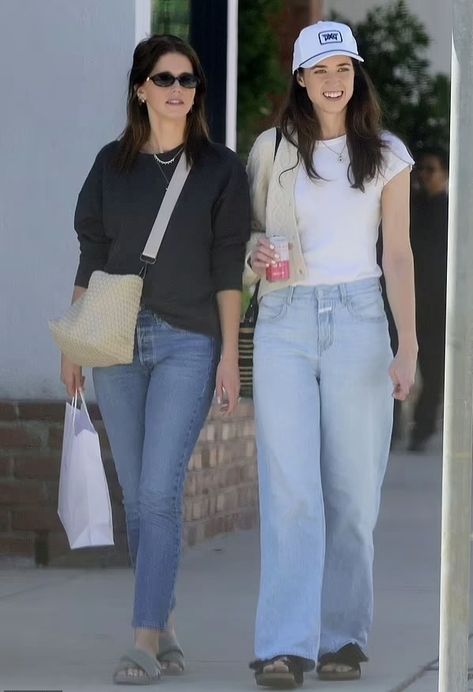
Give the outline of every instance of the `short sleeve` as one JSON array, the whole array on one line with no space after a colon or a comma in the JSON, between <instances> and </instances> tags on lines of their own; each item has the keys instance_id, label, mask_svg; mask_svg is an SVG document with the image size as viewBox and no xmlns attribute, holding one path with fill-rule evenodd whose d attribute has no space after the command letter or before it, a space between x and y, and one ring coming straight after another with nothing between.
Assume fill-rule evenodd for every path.
<instances>
[{"instance_id":1,"label":"short sleeve","mask_svg":"<svg viewBox=\"0 0 473 692\"><path fill-rule=\"evenodd\" d=\"M392 179L398 174L406 168L412 169L415 162L405 144L396 136L388 132L384 132L382 138L384 145L383 152L384 164L381 172L384 179L384 185Z\"/></svg>"}]
</instances>

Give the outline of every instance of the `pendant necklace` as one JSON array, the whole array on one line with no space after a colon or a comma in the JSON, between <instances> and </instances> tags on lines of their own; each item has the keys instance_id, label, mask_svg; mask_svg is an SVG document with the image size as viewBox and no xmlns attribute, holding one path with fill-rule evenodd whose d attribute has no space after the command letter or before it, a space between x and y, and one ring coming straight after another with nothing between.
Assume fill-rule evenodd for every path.
<instances>
[{"instance_id":1,"label":"pendant necklace","mask_svg":"<svg viewBox=\"0 0 473 692\"><path fill-rule=\"evenodd\" d=\"M339 163L343 163L343 155L347 147L347 143L345 142L343 149L339 152L334 149L327 144L324 140L319 140L324 146L337 156L337 160Z\"/></svg>"},{"instance_id":2,"label":"pendant necklace","mask_svg":"<svg viewBox=\"0 0 473 692\"><path fill-rule=\"evenodd\" d=\"M170 180L167 177L162 168L160 164L161 163L159 159L154 154L153 156L157 164L163 178L165 182L165 190L167 191L169 184Z\"/></svg>"},{"instance_id":3,"label":"pendant necklace","mask_svg":"<svg viewBox=\"0 0 473 692\"><path fill-rule=\"evenodd\" d=\"M162 166L171 165L181 153L184 150L182 146L170 160L163 160L159 158L157 154L153 154L153 157L156 162L165 182L165 188L167 191L170 181L164 172Z\"/></svg>"}]
</instances>

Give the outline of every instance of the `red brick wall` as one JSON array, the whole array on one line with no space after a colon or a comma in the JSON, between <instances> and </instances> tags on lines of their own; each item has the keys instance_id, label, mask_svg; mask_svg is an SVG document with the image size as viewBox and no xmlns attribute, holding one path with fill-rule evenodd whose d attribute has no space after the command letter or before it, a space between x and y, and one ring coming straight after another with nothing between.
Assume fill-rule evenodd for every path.
<instances>
[{"instance_id":1,"label":"red brick wall","mask_svg":"<svg viewBox=\"0 0 473 692\"><path fill-rule=\"evenodd\" d=\"M275 30L277 35L280 48L280 56L282 65L285 73L288 77L288 82L291 72L293 45L298 35L303 28L313 22L317 21L320 17L316 11L316 7L313 0L284 0L282 10L275 20Z\"/></svg>"},{"instance_id":2,"label":"red brick wall","mask_svg":"<svg viewBox=\"0 0 473 692\"><path fill-rule=\"evenodd\" d=\"M0 405L0 562L11 561L16 564L90 565L127 564L125 524L120 491L103 425L96 407L89 408L100 436L104 465L109 484L114 517L115 547L70 551L65 534L57 516L57 496L64 404L55 402L24 402L2 401ZM215 409L211 411L191 460L185 492L184 519L184 544L191 545L221 533L255 526L257 521L257 486L253 414L252 402L242 401L236 416L231 419L220 419Z\"/></svg>"},{"instance_id":3,"label":"red brick wall","mask_svg":"<svg viewBox=\"0 0 473 692\"><path fill-rule=\"evenodd\" d=\"M279 61L282 73L289 85L292 66L292 55L294 42L302 29L309 24L322 19L323 9L323 0L283 0L281 11L273 17L271 23L279 49ZM273 96L271 113L261 120L261 130L273 126L279 114L285 99L285 93Z\"/></svg>"}]
</instances>

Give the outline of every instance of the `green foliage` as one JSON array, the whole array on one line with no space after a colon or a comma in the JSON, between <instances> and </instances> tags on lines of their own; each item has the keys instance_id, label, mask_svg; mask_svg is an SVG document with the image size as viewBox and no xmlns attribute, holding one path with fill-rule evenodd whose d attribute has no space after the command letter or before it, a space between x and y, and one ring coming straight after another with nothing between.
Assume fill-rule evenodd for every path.
<instances>
[{"instance_id":1,"label":"green foliage","mask_svg":"<svg viewBox=\"0 0 473 692\"><path fill-rule=\"evenodd\" d=\"M152 7L152 33L176 35L183 39L188 40L189 36L190 0L153 0Z\"/></svg>"},{"instance_id":2,"label":"green foliage","mask_svg":"<svg viewBox=\"0 0 473 692\"><path fill-rule=\"evenodd\" d=\"M286 80L281 71L278 46L270 22L282 10L282 0L240 0L239 5L238 93L238 150L245 157L257 134L261 131L262 121L274 110L271 98L285 91ZM157 33L171 33L188 40L189 34L190 0L152 0L152 32Z\"/></svg>"},{"instance_id":3,"label":"green foliage","mask_svg":"<svg viewBox=\"0 0 473 692\"><path fill-rule=\"evenodd\" d=\"M247 153L254 139L261 129L261 121L273 111L271 97L284 91L286 82L280 67L278 45L269 21L282 9L282 0L239 0L239 45L238 68L238 151L243 154Z\"/></svg>"},{"instance_id":4,"label":"green foliage","mask_svg":"<svg viewBox=\"0 0 473 692\"><path fill-rule=\"evenodd\" d=\"M425 54L431 41L421 21L408 8L405 0L392 0L389 4L373 8L362 22L352 26L367 70L376 87L382 102L385 126L402 137L414 152L428 145L442 146L448 150L449 134L450 85L448 76L441 74L431 75L429 71L430 64ZM332 18L352 24L339 15L334 14Z\"/></svg>"}]
</instances>

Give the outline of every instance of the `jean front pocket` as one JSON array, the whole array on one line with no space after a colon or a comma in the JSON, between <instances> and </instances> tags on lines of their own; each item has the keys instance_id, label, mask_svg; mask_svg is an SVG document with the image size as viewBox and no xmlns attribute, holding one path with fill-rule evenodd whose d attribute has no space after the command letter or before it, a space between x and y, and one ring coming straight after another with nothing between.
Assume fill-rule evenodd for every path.
<instances>
[{"instance_id":1,"label":"jean front pocket","mask_svg":"<svg viewBox=\"0 0 473 692\"><path fill-rule=\"evenodd\" d=\"M277 321L283 317L287 308L287 303L285 294L281 294L278 292L274 292L263 295L259 303L258 320L263 321Z\"/></svg>"},{"instance_id":2,"label":"jean front pocket","mask_svg":"<svg viewBox=\"0 0 473 692\"><path fill-rule=\"evenodd\" d=\"M348 296L347 303L348 310L352 316L361 321L381 321L385 319L385 312L383 299L380 290L378 288L359 293Z\"/></svg>"},{"instance_id":3,"label":"jean front pocket","mask_svg":"<svg viewBox=\"0 0 473 692\"><path fill-rule=\"evenodd\" d=\"M140 362L143 367L152 367L154 363L154 343L155 325L153 313L151 310L143 309L139 312L136 327L136 348Z\"/></svg>"}]
</instances>

